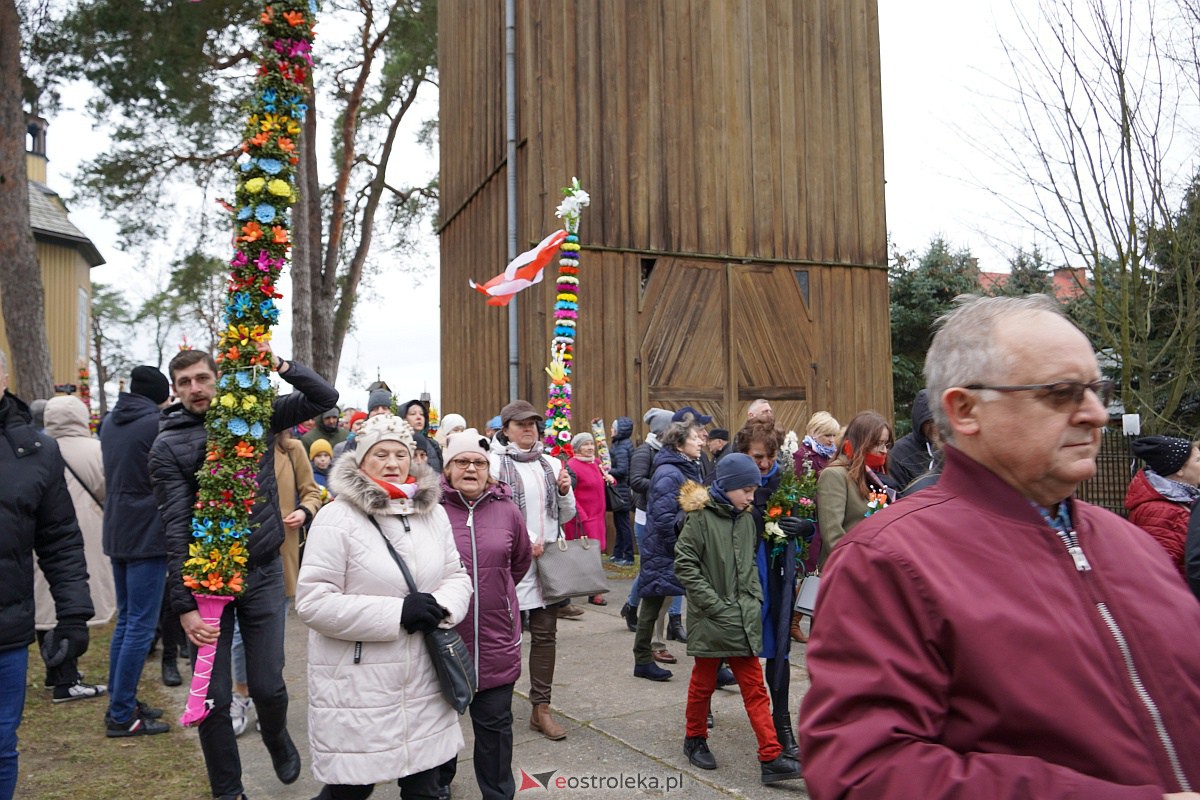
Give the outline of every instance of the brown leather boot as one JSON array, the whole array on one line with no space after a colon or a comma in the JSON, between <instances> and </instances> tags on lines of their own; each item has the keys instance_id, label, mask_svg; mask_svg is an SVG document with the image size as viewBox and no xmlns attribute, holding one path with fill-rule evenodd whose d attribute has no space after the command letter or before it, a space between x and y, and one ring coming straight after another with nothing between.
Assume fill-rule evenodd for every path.
<instances>
[{"instance_id":1,"label":"brown leather boot","mask_svg":"<svg viewBox=\"0 0 1200 800\"><path fill-rule=\"evenodd\" d=\"M566 729L557 722L551 715L547 704L535 704L529 721L531 729L540 732L547 738L555 741L564 739L567 735Z\"/></svg>"},{"instance_id":2,"label":"brown leather boot","mask_svg":"<svg viewBox=\"0 0 1200 800\"><path fill-rule=\"evenodd\" d=\"M791 619L790 634L791 638L797 642L802 643L806 643L808 639L807 635L803 633L801 626L802 614L798 612L794 612Z\"/></svg>"}]
</instances>

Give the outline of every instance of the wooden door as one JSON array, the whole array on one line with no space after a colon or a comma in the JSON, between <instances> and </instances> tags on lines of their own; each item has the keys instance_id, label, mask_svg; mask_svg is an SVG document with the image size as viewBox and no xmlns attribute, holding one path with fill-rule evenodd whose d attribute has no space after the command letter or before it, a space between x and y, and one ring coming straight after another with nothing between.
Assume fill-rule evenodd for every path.
<instances>
[{"instance_id":1,"label":"wooden door","mask_svg":"<svg viewBox=\"0 0 1200 800\"><path fill-rule=\"evenodd\" d=\"M731 335L731 376L738 427L744 419L748 404L759 397L769 400L778 422L784 430L794 430L802 435L812 410L809 388L816 365L813 356L814 326L808 303L809 271L774 265L729 265L729 280Z\"/></svg>"},{"instance_id":2,"label":"wooden door","mask_svg":"<svg viewBox=\"0 0 1200 800\"><path fill-rule=\"evenodd\" d=\"M728 282L725 264L661 258L643 266L644 287L640 297L641 337L638 368L641 377L643 409L656 406L674 410L686 405L714 418L722 427L729 424L730 397L727 390L729 359Z\"/></svg>"}]
</instances>

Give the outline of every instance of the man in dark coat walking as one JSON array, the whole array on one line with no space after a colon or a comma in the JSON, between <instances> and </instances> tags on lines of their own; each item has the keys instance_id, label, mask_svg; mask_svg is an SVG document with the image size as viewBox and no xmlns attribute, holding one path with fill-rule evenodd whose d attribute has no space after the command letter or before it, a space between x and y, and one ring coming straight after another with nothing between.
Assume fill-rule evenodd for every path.
<instances>
[{"instance_id":1,"label":"man in dark coat walking","mask_svg":"<svg viewBox=\"0 0 1200 800\"><path fill-rule=\"evenodd\" d=\"M150 482L149 453L158 431L160 410L169 398L169 381L156 367L144 365L132 369L129 393L121 393L100 434L106 489L102 539L104 552L111 560L117 601L117 621L110 644L108 688L110 697L106 720L106 736L117 737L166 733L170 726L156 718L154 711L137 702L136 693L147 654L152 644L161 608L167 569L167 551L162 522Z\"/></svg>"},{"instance_id":2,"label":"man in dark coat walking","mask_svg":"<svg viewBox=\"0 0 1200 800\"><path fill-rule=\"evenodd\" d=\"M904 490L915 480L933 468L936 464L938 450L935 440L935 425L929 403L927 389L921 389L915 396L912 407L912 431L899 439L889 453L887 473L898 490Z\"/></svg>"},{"instance_id":3,"label":"man in dark coat walking","mask_svg":"<svg viewBox=\"0 0 1200 800\"><path fill-rule=\"evenodd\" d=\"M46 636L43 648L48 667L82 655L88 650L89 636L86 622L93 614L82 538L65 478L65 464L53 439L34 430L28 406L8 391L7 360L0 351L0 486L0 526L5 542L0 554L0 639L0 800L12 800L18 776L17 730L24 708L29 646L35 639L34 589L34 555L50 587L56 608L57 627Z\"/></svg>"},{"instance_id":4,"label":"man in dark coat walking","mask_svg":"<svg viewBox=\"0 0 1200 800\"><path fill-rule=\"evenodd\" d=\"M276 398L257 473L259 492L252 512L245 591L225 608L219 627L204 624L191 594L182 583L181 572L192 537L191 519L198 488L196 473L204 462L207 437L203 418L217 393L218 376L215 362L207 352L187 349L174 356L168 368L179 403L164 410L159 434L151 450L150 471L167 535L171 601L191 643L217 645L208 697L214 707L198 728L213 796L222 800L240 800L243 794L240 759L230 714L232 684L231 659L233 620L236 614L245 645L247 672L263 738L279 780L288 785L300 777L300 757L287 731L288 693L282 676L286 606L279 550L285 536L278 506L274 467L275 435L337 404L338 392L308 367L270 355L272 368L296 390Z\"/></svg>"}]
</instances>

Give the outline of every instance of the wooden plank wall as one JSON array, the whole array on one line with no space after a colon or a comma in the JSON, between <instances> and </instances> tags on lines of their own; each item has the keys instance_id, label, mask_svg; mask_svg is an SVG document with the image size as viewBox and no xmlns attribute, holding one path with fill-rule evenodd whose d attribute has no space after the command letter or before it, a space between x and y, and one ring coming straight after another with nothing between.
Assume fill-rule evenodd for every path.
<instances>
[{"instance_id":1,"label":"wooden plank wall","mask_svg":"<svg viewBox=\"0 0 1200 800\"><path fill-rule=\"evenodd\" d=\"M791 404L783 421L800 426L811 409L828 408L843 422L863 407L892 413L883 193L882 128L876 0L574 0L517 0L519 245L527 248L555 227L559 188L578 175L593 201L583 216L579 338L575 382L576 420L627 414L638 419L650 399L677 397L701 380L705 400L734 428L744 416L743 390L769 380L782 360L805 367L780 378L808 377L804 400ZM486 279L504 267L504 141L503 0L441 0L440 17L442 216L443 408L490 415L507 398L505 314L465 291L466 278ZM650 340L668 300L676 306L701 309L698 335L711 345L711 328L731 330L723 314L739 313L740 348L725 346L718 366L669 377L638 359L674 345ZM520 393L538 405L543 402L554 293L552 269L545 283L520 295L521 364ZM761 277L766 286L794 287L794 269L809 272L809 305L795 292L770 308L770 292L725 274L741 263L783 275ZM669 286L674 262L710 265L720 273L721 292L708 292L692 270L674 270L685 282ZM755 343L768 341L776 318L785 318L793 346L773 342L769 356L753 364ZM468 350L488 363L466 371L449 362L451 354ZM643 263L656 264L646 293L640 287Z\"/></svg>"}]
</instances>

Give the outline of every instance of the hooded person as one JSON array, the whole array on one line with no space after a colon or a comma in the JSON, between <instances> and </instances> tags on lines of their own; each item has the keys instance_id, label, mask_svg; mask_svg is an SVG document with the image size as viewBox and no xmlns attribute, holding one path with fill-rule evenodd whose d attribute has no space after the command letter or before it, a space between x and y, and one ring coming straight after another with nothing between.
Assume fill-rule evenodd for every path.
<instances>
[{"instance_id":1,"label":"hooded person","mask_svg":"<svg viewBox=\"0 0 1200 800\"><path fill-rule=\"evenodd\" d=\"M88 584L95 614L88 622L89 627L107 624L115 616L117 606L112 567L103 547L103 506L105 499L105 484L100 442L91 435L88 409L77 396L66 395L50 398L45 409L45 433L56 441L66 466L65 477L75 514L83 539L89 577ZM46 669L46 685L54 687L54 700L58 702L94 697L106 694L107 684L83 684L74 659L68 659L57 667ZM35 569L36 624L40 640L58 624L49 584L39 569Z\"/></svg>"},{"instance_id":2,"label":"hooded person","mask_svg":"<svg viewBox=\"0 0 1200 800\"><path fill-rule=\"evenodd\" d=\"M631 513L633 506L633 495L629 484L634 448L632 441L633 421L629 416L619 416L613 421L611 440L609 444L610 459L612 464L609 474L615 479L615 489L624 506L624 510L612 509L612 514L615 533L615 541L612 554L612 563L618 566L632 566L634 562L634 537Z\"/></svg>"},{"instance_id":3,"label":"hooded person","mask_svg":"<svg viewBox=\"0 0 1200 800\"><path fill-rule=\"evenodd\" d=\"M402 418L382 414L367 421L359 435L358 448L335 463L329 481L339 500L320 509L313 523L299 575L296 597L296 614L310 628L308 646L308 728L314 778L329 786L320 797L368 797L372 784L398 780L403 795L437 796L441 768L464 744L457 713L444 698L423 633L456 625L465 618L472 592L441 497L441 476L411 460L415 446L411 426ZM411 593L395 558L406 564L418 590Z\"/></svg>"},{"instance_id":4,"label":"hooded person","mask_svg":"<svg viewBox=\"0 0 1200 800\"><path fill-rule=\"evenodd\" d=\"M398 415L409 423L415 434L421 435L416 441L417 445L426 453L430 467L436 472L441 473L443 466L441 447L428 433L428 420L429 410L427 404L417 398L406 402L398 406Z\"/></svg>"},{"instance_id":5,"label":"hooded person","mask_svg":"<svg viewBox=\"0 0 1200 800\"><path fill-rule=\"evenodd\" d=\"M938 448L935 441L935 425L929 403L928 393L926 389L920 389L914 398L912 406L912 429L909 433L897 440L888 453L886 475L891 478L895 488L902 490L910 485L916 479L935 468L937 462Z\"/></svg>"},{"instance_id":6,"label":"hooded person","mask_svg":"<svg viewBox=\"0 0 1200 800\"><path fill-rule=\"evenodd\" d=\"M323 412L316 418L315 425L299 439L307 451L316 440L327 440L331 447L345 441L349 434L348 430L344 429L340 426L341 409L335 406Z\"/></svg>"}]
</instances>

